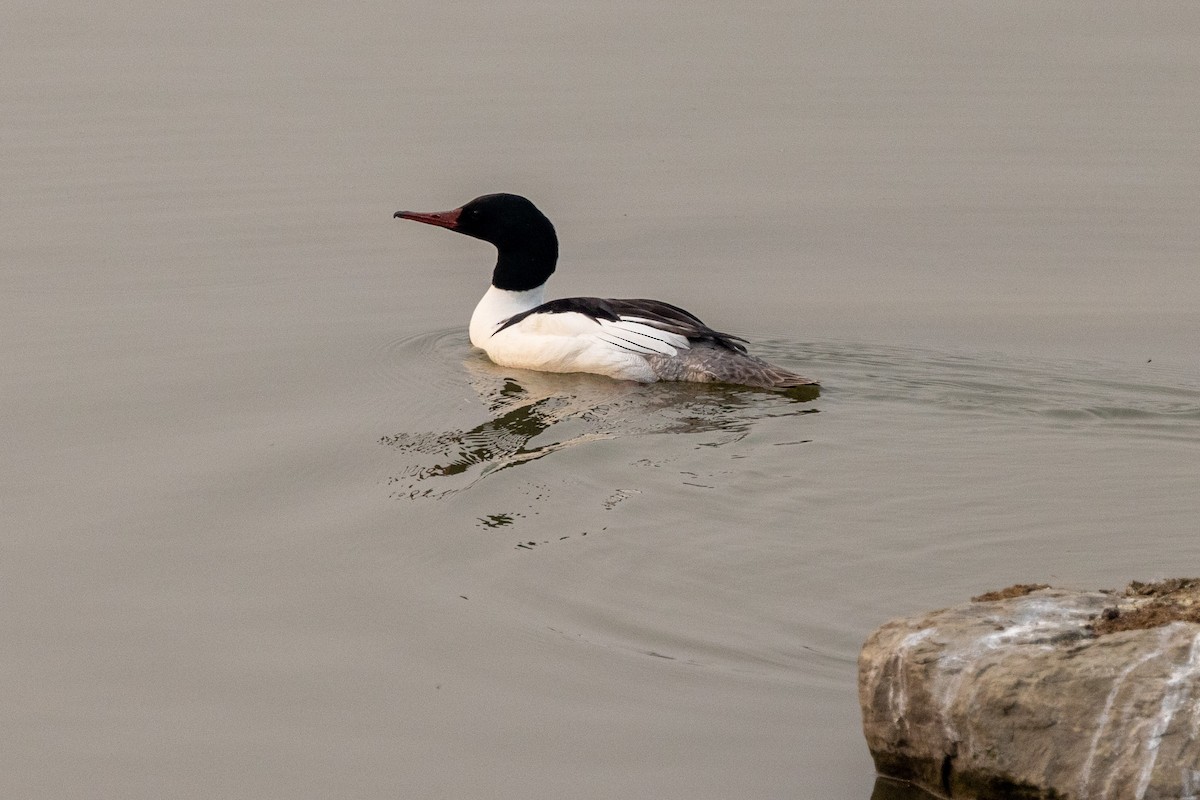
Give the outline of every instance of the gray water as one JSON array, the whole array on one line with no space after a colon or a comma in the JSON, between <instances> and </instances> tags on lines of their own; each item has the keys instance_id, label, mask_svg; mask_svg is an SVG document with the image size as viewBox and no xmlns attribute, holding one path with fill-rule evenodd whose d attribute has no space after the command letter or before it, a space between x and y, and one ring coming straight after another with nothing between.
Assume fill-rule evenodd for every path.
<instances>
[{"instance_id":1,"label":"gray water","mask_svg":"<svg viewBox=\"0 0 1200 800\"><path fill-rule=\"evenodd\" d=\"M0 795L16 797L606 797L869 798L875 779L859 728L854 665L859 644L877 624L1021 580L1090 588L1200 571L1200 150L1200 8L1191 3L601 4L498 3L206 4L138 1L104 7L68 2L9 9L0 36L0 255L2 607ZM491 190L528 194L557 223L564 255L550 293L661 297L754 342L754 352L823 381L815 401L728 387L629 384L501 369L470 349L464 328L494 255L485 243L390 219L395 208L448 209Z\"/></svg>"}]
</instances>

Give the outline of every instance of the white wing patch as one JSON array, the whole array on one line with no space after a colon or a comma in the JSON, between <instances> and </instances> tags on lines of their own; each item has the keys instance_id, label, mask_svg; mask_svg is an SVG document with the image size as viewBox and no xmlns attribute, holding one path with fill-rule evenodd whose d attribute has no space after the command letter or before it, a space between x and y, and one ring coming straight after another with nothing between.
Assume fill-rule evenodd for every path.
<instances>
[{"instance_id":1,"label":"white wing patch","mask_svg":"<svg viewBox=\"0 0 1200 800\"><path fill-rule=\"evenodd\" d=\"M599 320L580 313L533 314L507 330L516 330L524 334L555 336L577 338L581 343L589 339L597 340L632 353L674 356L682 349L689 349L690 345L685 336L669 332L653 326L650 321L636 318L623 318L617 321Z\"/></svg>"},{"instance_id":2,"label":"white wing patch","mask_svg":"<svg viewBox=\"0 0 1200 800\"><path fill-rule=\"evenodd\" d=\"M671 357L676 356L680 349L689 349L690 345L686 337L665 331L637 318L622 318L618 321L597 320L601 331L595 334L599 339L622 349L639 354L658 354Z\"/></svg>"}]
</instances>

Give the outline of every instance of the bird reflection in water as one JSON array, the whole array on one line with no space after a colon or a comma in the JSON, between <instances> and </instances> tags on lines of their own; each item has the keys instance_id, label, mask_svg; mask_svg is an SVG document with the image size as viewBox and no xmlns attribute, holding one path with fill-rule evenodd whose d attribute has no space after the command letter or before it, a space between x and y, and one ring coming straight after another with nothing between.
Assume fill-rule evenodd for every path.
<instances>
[{"instance_id":1,"label":"bird reflection in water","mask_svg":"<svg viewBox=\"0 0 1200 800\"><path fill-rule=\"evenodd\" d=\"M820 394L817 386L804 386L784 392L714 384L680 383L639 384L586 374L558 374L506 369L474 356L464 361L470 382L493 418L467 430L398 433L381 437L380 442L412 458L400 473L387 479L395 498L442 498L464 490L491 474L545 457L560 450L596 441L646 434L723 434L719 441L705 443L716 446L743 439L756 419L817 412L811 403Z\"/></svg>"}]
</instances>

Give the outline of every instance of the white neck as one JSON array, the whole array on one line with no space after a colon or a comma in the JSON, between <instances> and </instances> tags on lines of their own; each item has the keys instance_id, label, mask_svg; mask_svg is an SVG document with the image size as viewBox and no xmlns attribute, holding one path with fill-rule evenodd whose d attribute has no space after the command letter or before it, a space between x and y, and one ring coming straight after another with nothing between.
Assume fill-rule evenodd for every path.
<instances>
[{"instance_id":1,"label":"white neck","mask_svg":"<svg viewBox=\"0 0 1200 800\"><path fill-rule=\"evenodd\" d=\"M531 290L523 291L514 291L504 290L491 286L477 305L472 315L469 327L469 334L471 342L475 347L484 348L487 341L501 323L510 317L538 306L544 302L544 285Z\"/></svg>"}]
</instances>

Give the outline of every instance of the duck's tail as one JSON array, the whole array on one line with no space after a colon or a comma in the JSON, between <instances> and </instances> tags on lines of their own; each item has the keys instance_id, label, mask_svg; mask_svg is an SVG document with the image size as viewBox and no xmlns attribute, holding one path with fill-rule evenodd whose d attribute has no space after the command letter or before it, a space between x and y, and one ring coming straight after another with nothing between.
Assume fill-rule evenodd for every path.
<instances>
[{"instance_id":1,"label":"duck's tail","mask_svg":"<svg viewBox=\"0 0 1200 800\"><path fill-rule=\"evenodd\" d=\"M769 363L752 355L707 343L693 343L692 347L671 357L654 355L647 355L646 359L660 380L671 381L715 382L770 389L791 389L799 387L820 387L818 382Z\"/></svg>"}]
</instances>

